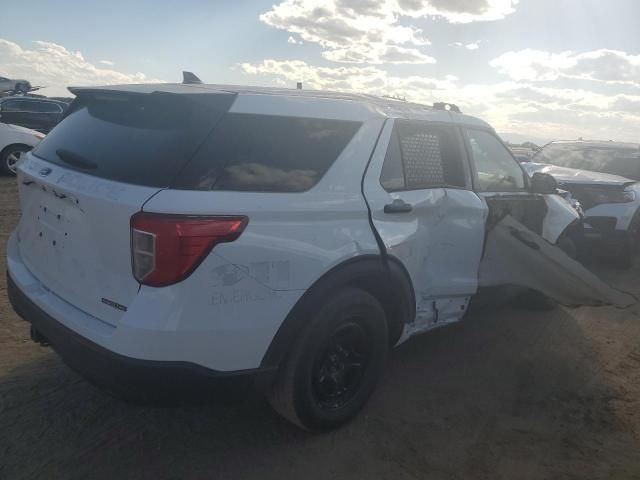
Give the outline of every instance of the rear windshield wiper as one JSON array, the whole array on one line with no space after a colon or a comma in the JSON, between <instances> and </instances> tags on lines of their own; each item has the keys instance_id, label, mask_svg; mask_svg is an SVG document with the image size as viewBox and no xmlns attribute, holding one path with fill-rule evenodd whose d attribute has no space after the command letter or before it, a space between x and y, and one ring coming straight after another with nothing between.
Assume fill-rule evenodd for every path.
<instances>
[{"instance_id":1,"label":"rear windshield wiper","mask_svg":"<svg viewBox=\"0 0 640 480\"><path fill-rule=\"evenodd\" d=\"M86 159L78 154L65 149L57 149L56 152L57 156L64 162L75 167L83 169L97 169L97 164L91 161Z\"/></svg>"}]
</instances>

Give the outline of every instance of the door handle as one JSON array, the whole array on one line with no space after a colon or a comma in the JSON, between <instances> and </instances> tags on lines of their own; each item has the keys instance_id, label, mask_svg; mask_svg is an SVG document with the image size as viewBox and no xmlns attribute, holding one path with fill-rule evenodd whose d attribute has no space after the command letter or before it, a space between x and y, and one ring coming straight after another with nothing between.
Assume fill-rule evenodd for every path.
<instances>
[{"instance_id":1,"label":"door handle","mask_svg":"<svg viewBox=\"0 0 640 480\"><path fill-rule=\"evenodd\" d=\"M401 199L396 199L390 204L384 205L384 213L393 214L410 213L414 207L410 204Z\"/></svg>"}]
</instances>

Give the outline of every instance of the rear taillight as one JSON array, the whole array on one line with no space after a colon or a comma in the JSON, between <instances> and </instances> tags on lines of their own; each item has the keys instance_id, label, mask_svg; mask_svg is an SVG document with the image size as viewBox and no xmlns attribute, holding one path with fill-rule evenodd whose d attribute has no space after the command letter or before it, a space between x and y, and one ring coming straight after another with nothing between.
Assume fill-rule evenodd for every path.
<instances>
[{"instance_id":1,"label":"rear taillight","mask_svg":"<svg viewBox=\"0 0 640 480\"><path fill-rule=\"evenodd\" d=\"M134 277L142 284L157 287L166 286L182 281L190 275L216 244L235 241L244 230L248 222L248 218L243 216L222 216L200 217L180 215L169 215L139 212L131 218L131 236L132 266Z\"/></svg>"}]
</instances>

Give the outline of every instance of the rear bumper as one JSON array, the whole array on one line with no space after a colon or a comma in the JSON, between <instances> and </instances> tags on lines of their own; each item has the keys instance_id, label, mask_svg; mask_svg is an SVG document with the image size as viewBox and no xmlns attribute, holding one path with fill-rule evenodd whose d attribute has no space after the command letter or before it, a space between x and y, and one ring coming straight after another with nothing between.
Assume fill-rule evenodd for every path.
<instances>
[{"instance_id":1,"label":"rear bumper","mask_svg":"<svg viewBox=\"0 0 640 480\"><path fill-rule=\"evenodd\" d=\"M163 404L187 401L192 402L206 402L223 397L228 398L243 394L248 390L255 389L260 390L266 388L272 381L275 369L260 369L231 372L219 372L199 365L186 362L156 361L131 358L111 351L87 339L62 324L35 304L17 285L7 271L8 297L16 313L44 335L55 351L62 357L66 364L92 382L126 399L146 403Z\"/></svg>"}]
</instances>

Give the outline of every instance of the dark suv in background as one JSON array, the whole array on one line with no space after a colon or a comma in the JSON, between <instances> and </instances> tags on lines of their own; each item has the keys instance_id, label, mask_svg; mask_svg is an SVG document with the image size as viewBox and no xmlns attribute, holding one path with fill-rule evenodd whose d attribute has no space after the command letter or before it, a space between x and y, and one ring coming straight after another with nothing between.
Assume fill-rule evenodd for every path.
<instances>
[{"instance_id":1,"label":"dark suv in background","mask_svg":"<svg viewBox=\"0 0 640 480\"><path fill-rule=\"evenodd\" d=\"M42 97L18 96L0 98L0 122L9 124L18 125L27 128L39 131L46 134L60 121L68 105L67 103Z\"/></svg>"}]
</instances>

